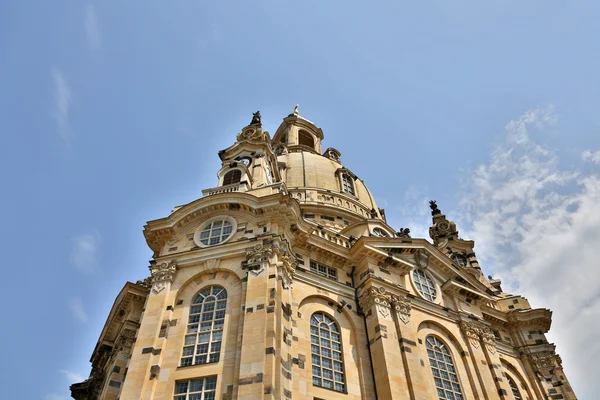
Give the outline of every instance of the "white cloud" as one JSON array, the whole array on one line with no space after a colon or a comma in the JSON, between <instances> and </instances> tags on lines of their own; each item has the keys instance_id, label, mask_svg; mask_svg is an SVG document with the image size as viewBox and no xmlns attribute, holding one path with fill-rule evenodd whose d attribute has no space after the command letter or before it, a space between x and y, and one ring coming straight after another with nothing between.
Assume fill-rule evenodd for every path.
<instances>
[{"instance_id":1,"label":"white cloud","mask_svg":"<svg viewBox=\"0 0 600 400\"><path fill-rule=\"evenodd\" d=\"M410 228L410 235L414 238L429 238L429 225L430 217L429 200L432 200L426 193L429 189L421 187L411 186L404 192L399 206L392 209L395 212L386 212L390 217L388 223L396 229L405 228Z\"/></svg>"},{"instance_id":2,"label":"white cloud","mask_svg":"<svg viewBox=\"0 0 600 400\"><path fill-rule=\"evenodd\" d=\"M593 152L589 150L585 150L582 154L582 159L585 161L589 161L593 163L598 164L600 165L600 150Z\"/></svg>"},{"instance_id":3,"label":"white cloud","mask_svg":"<svg viewBox=\"0 0 600 400\"><path fill-rule=\"evenodd\" d=\"M63 369L60 371L69 382L70 383L78 383L84 381L86 378L77 372L76 372L69 370Z\"/></svg>"},{"instance_id":4,"label":"white cloud","mask_svg":"<svg viewBox=\"0 0 600 400\"><path fill-rule=\"evenodd\" d=\"M52 114L57 126L57 132L66 143L70 142L71 136L71 131L69 118L69 114L71 102L71 91L62 72L57 69L52 69L52 76L54 84L54 107Z\"/></svg>"},{"instance_id":5,"label":"white cloud","mask_svg":"<svg viewBox=\"0 0 600 400\"><path fill-rule=\"evenodd\" d=\"M86 323L88 322L88 316L84 308L83 301L79 298L71 298L69 302L69 307L72 313L74 318L78 320L79 322Z\"/></svg>"},{"instance_id":6,"label":"white cloud","mask_svg":"<svg viewBox=\"0 0 600 400\"><path fill-rule=\"evenodd\" d=\"M85 15L85 29L89 46L93 50L99 49L101 47L102 41L101 31L99 25L95 10L92 4L88 4L86 8Z\"/></svg>"},{"instance_id":7,"label":"white cloud","mask_svg":"<svg viewBox=\"0 0 600 400\"><path fill-rule=\"evenodd\" d=\"M585 175L573 170L560 169L558 155L533 138L555 128L556 119L551 107L529 110L518 119L506 125L506 141L492 152L489 162L476 168L469 181L462 202L464 212L460 226L471 227L465 236L476 240L476 251L484 271L503 279L505 290L520 294L529 299L533 306L553 309L553 326L548 337L557 344L557 351L562 357L566 374L579 398L594 398L600 387L592 367L600 352L600 277L595 249L600 241L600 171L593 171ZM594 161L595 153L584 153L583 158Z\"/></svg>"},{"instance_id":8,"label":"white cloud","mask_svg":"<svg viewBox=\"0 0 600 400\"><path fill-rule=\"evenodd\" d=\"M91 273L96 269L99 249L101 242L101 237L97 231L93 231L93 232L77 236L73 240L70 258L71 263L80 271L86 273Z\"/></svg>"}]
</instances>

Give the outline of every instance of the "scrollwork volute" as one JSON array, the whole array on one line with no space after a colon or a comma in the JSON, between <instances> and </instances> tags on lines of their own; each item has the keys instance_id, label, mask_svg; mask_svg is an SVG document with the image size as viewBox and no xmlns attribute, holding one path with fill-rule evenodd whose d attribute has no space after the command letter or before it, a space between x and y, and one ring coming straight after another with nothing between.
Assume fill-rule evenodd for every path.
<instances>
[{"instance_id":1,"label":"scrollwork volute","mask_svg":"<svg viewBox=\"0 0 600 400\"><path fill-rule=\"evenodd\" d=\"M399 320L406 324L408 323L410 319L411 309L412 307L409 299L405 296L401 296L391 295L391 304Z\"/></svg>"},{"instance_id":2,"label":"scrollwork volute","mask_svg":"<svg viewBox=\"0 0 600 400\"><path fill-rule=\"evenodd\" d=\"M246 268L255 275L257 276L265 269L266 265L273 254L273 250L272 246L268 245L257 244L253 248L246 250L246 255L247 261L244 268Z\"/></svg>"},{"instance_id":3,"label":"scrollwork volute","mask_svg":"<svg viewBox=\"0 0 600 400\"><path fill-rule=\"evenodd\" d=\"M159 293L166 288L168 284L172 283L174 279L176 273L177 267L175 262L168 263L164 262L157 265L152 265L149 267L151 274L150 280L152 285L152 289L155 293Z\"/></svg>"},{"instance_id":4,"label":"scrollwork volute","mask_svg":"<svg viewBox=\"0 0 600 400\"><path fill-rule=\"evenodd\" d=\"M388 317L390 313L391 301L391 296L386 292L385 288L381 287L377 288L371 287L363 293L359 299L359 304L364 313L367 313L374 305L378 313L384 317Z\"/></svg>"}]
</instances>

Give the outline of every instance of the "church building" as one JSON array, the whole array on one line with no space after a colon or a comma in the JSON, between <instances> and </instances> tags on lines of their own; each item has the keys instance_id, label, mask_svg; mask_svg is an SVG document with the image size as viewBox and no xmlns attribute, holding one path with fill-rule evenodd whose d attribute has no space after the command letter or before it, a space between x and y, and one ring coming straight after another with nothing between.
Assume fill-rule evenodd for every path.
<instances>
[{"instance_id":1,"label":"church building","mask_svg":"<svg viewBox=\"0 0 600 400\"><path fill-rule=\"evenodd\" d=\"M386 217L357 171L343 165L340 151L331 147L323 149L324 132L311 121L299 115L297 106L272 136L262 129L260 112L237 135L235 143L218 153L222 164L214 187L203 190L201 197L144 226L144 237L153 254L149 277L134 283L128 282L118 294L91 357L92 369L88 380L71 385L72 397L78 400L253 400L257 399L332 400L383 400L402 399L501 400L576 399L562 367L561 359L544 335L550 330L552 311L542 308L532 309L524 296L503 292L500 281L484 275L474 251L474 241L461 239L456 226L431 200L430 239L411 237L409 229L395 229L387 224Z\"/></svg>"}]
</instances>

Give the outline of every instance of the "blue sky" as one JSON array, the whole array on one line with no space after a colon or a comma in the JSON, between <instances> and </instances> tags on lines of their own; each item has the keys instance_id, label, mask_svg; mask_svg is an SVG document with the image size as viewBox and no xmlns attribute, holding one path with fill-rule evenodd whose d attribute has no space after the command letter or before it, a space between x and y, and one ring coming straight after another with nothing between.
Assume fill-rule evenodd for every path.
<instances>
[{"instance_id":1,"label":"blue sky","mask_svg":"<svg viewBox=\"0 0 600 400\"><path fill-rule=\"evenodd\" d=\"M4 189L0 202L4 213L5 271L12 278L1 291L7 317L0 338L6 345L0 366L5 383L0 397L51 400L68 399L68 385L90 373L88 360L113 300L125 281L145 278L150 254L141 232L145 221L166 216L173 207L200 198L202 189L216 186L217 151L230 145L256 109L261 111L265 127L272 133L297 102L301 113L325 130L325 145L342 151L342 161L367 183L394 228L410 226L414 236L424 236L430 222L426 201L434 198L464 236L476 240L476 250L485 273L503 279L504 287L521 293L536 306L555 310L551 337L563 359L566 372L580 399L591 399L600 388L592 367L600 354L600 276L594 251L600 237L600 101L599 2L590 1L517 1L327 2L87 1L47 1L6 1L0 4L0 123L3 141L0 171Z\"/></svg>"}]
</instances>

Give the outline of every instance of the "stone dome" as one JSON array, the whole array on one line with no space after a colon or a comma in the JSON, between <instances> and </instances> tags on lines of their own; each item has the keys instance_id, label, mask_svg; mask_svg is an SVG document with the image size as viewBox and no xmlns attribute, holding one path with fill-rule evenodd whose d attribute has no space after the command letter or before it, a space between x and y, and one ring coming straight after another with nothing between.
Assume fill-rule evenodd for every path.
<instances>
[{"instance_id":1,"label":"stone dome","mask_svg":"<svg viewBox=\"0 0 600 400\"><path fill-rule=\"evenodd\" d=\"M315 217L319 223L322 216L330 227L332 220L341 229L351 224L367 219L379 219L385 221L384 213L377 206L374 198L363 181L341 163L341 153L333 148L329 148L322 153L321 144L323 133L313 122L298 115L292 114L284 119L273 138L272 147L277 157L282 181L284 181L292 197L299 201L306 217ZM331 214L324 216L324 212Z\"/></svg>"}]
</instances>

